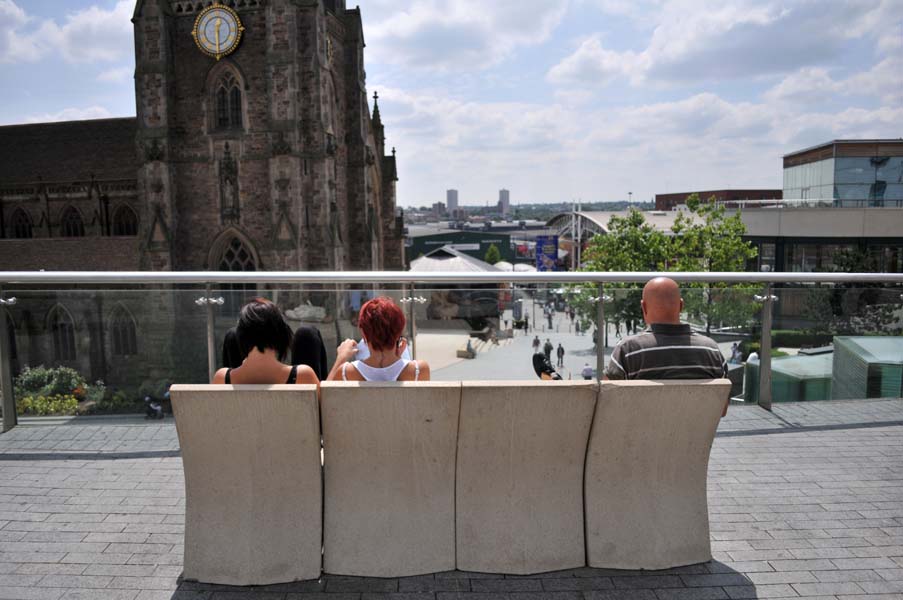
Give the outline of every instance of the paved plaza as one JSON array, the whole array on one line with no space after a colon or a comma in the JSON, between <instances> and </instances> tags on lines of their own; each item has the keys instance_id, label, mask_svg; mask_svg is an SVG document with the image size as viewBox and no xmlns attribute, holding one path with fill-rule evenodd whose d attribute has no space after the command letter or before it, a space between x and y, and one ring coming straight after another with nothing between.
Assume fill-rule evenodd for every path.
<instances>
[{"instance_id":1,"label":"paved plaza","mask_svg":"<svg viewBox=\"0 0 903 600\"><path fill-rule=\"evenodd\" d=\"M542 600L703 600L765 598L903 598L903 400L778 404L773 414L751 406L734 406L721 426L713 448L709 476L709 496L714 562L660 572L619 571L583 568L531 577L513 577L457 572L398 579L376 579L324 576L321 580L258 588L213 586L180 581L183 545L184 493L176 430L171 419L152 423L135 418L31 421L0 437L0 599L231 600Z\"/></svg>"}]
</instances>

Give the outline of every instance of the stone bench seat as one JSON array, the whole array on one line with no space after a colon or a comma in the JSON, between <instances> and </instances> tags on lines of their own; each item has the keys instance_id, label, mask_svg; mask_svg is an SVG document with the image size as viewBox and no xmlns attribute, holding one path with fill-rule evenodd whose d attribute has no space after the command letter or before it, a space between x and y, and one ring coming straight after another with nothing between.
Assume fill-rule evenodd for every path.
<instances>
[{"instance_id":1,"label":"stone bench seat","mask_svg":"<svg viewBox=\"0 0 903 600\"><path fill-rule=\"evenodd\" d=\"M318 394L315 386L173 386L171 392L185 471L186 499L185 579L236 585L258 585L316 578L322 570L335 575L401 577L455 569L521 575L585 566L633 569L663 569L711 560L706 485L708 459L718 421L729 396L729 380L698 382L416 382L384 384L323 382Z\"/></svg>"}]
</instances>

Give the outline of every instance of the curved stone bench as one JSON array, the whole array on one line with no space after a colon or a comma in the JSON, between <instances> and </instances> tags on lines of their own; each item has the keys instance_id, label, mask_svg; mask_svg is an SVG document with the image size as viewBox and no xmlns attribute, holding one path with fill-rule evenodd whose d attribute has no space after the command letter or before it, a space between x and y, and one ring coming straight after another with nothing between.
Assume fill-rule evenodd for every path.
<instances>
[{"instance_id":1,"label":"curved stone bench","mask_svg":"<svg viewBox=\"0 0 903 600\"><path fill-rule=\"evenodd\" d=\"M457 462L457 568L461 570L513 574L528 574L584 566L583 481L585 455L598 387L595 382L534 382L463 383Z\"/></svg>"},{"instance_id":2,"label":"curved stone bench","mask_svg":"<svg viewBox=\"0 0 903 600\"><path fill-rule=\"evenodd\" d=\"M455 569L455 460L462 384L434 382L371 384L363 383L323 382L321 389L325 500L324 523L324 571L333 574L384 577L410 576Z\"/></svg>"},{"instance_id":3,"label":"curved stone bench","mask_svg":"<svg viewBox=\"0 0 903 600\"><path fill-rule=\"evenodd\" d=\"M319 415L316 386L278 386L173 385L171 393L185 476L186 498L184 579L241 586L270 584L318 578L321 570L322 504Z\"/></svg>"},{"instance_id":4,"label":"curved stone bench","mask_svg":"<svg viewBox=\"0 0 903 600\"><path fill-rule=\"evenodd\" d=\"M587 561L590 567L626 569L662 569L711 561L706 485L709 455L720 417L728 399L731 385L729 379L711 381L634 381L602 382L587 453L585 485Z\"/></svg>"}]
</instances>

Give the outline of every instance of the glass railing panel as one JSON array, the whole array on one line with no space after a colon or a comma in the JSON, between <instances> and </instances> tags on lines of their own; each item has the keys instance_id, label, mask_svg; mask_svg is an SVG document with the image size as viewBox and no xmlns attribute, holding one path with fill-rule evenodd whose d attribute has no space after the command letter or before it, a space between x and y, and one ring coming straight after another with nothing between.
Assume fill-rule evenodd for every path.
<instances>
[{"instance_id":1,"label":"glass railing panel","mask_svg":"<svg viewBox=\"0 0 903 600\"><path fill-rule=\"evenodd\" d=\"M180 289L87 290L83 289L6 289L4 296L16 296L16 305L6 307L8 360L12 371L17 409L22 416L135 413L147 412L150 402L161 408L169 385L175 382L204 383L208 381L205 309L195 302L204 295L203 291Z\"/></svg>"},{"instance_id":2,"label":"glass railing panel","mask_svg":"<svg viewBox=\"0 0 903 600\"><path fill-rule=\"evenodd\" d=\"M417 357L430 362L435 380L539 380L543 374L564 379L582 379L586 364L595 369L596 361L589 316L594 310L580 298L584 292L593 293L594 286L551 284L536 285L494 283L481 285L418 286L416 293L419 302L414 307L417 325Z\"/></svg>"},{"instance_id":3,"label":"glass railing panel","mask_svg":"<svg viewBox=\"0 0 903 600\"><path fill-rule=\"evenodd\" d=\"M832 285L777 286L773 291L775 296L771 370L773 402L793 402L823 400L854 400L903 396L903 290L898 286ZM759 376L757 365L748 363L746 381L756 395Z\"/></svg>"}]
</instances>

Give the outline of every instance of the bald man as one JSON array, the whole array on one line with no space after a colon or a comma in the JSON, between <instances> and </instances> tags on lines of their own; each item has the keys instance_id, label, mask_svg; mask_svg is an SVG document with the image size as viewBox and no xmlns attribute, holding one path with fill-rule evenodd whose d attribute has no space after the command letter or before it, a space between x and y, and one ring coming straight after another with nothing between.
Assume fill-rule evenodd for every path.
<instances>
[{"instance_id":1,"label":"bald man","mask_svg":"<svg viewBox=\"0 0 903 600\"><path fill-rule=\"evenodd\" d=\"M727 373L727 366L718 345L706 336L693 332L688 324L681 323L680 318L684 305L677 282L665 277L659 277L648 282L644 288L641 305L645 321L649 327L643 333L623 339L614 349L604 374L606 379L616 380L629 379L658 380L681 379L713 379L725 377Z\"/></svg>"}]
</instances>

